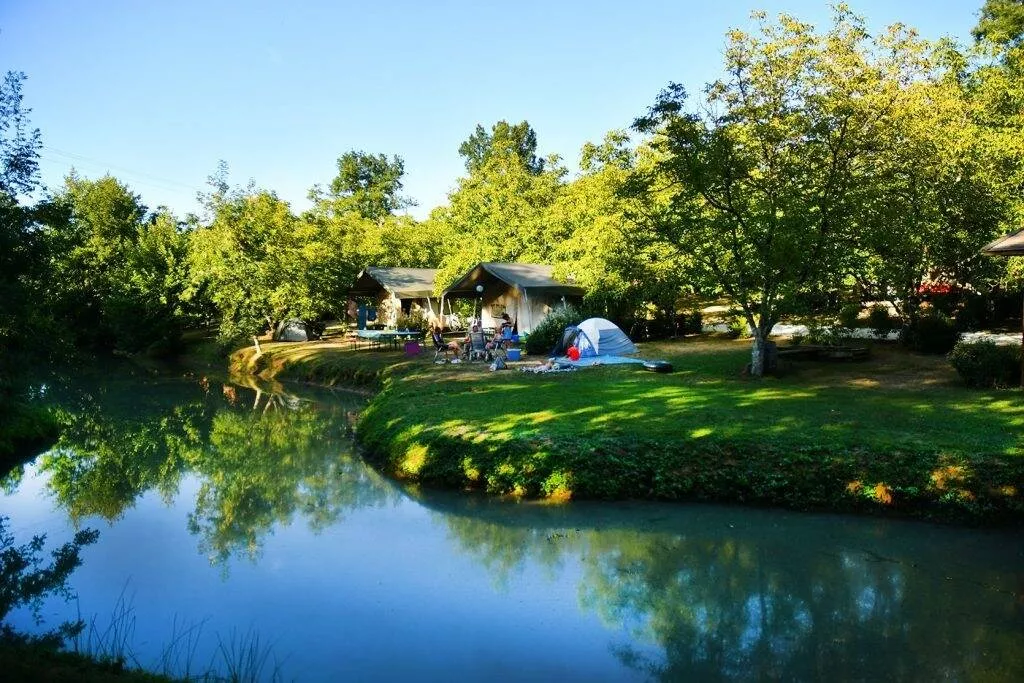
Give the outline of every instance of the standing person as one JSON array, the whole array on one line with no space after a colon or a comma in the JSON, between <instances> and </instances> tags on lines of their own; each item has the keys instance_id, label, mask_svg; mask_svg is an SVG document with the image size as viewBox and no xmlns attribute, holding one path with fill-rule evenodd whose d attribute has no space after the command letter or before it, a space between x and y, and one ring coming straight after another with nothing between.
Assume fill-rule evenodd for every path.
<instances>
[{"instance_id":1,"label":"standing person","mask_svg":"<svg viewBox=\"0 0 1024 683\"><path fill-rule=\"evenodd\" d=\"M497 348L501 348L505 340L511 337L513 327L508 313L502 313L501 316L502 321L500 325L496 330L492 339L487 345L488 352Z\"/></svg>"}]
</instances>

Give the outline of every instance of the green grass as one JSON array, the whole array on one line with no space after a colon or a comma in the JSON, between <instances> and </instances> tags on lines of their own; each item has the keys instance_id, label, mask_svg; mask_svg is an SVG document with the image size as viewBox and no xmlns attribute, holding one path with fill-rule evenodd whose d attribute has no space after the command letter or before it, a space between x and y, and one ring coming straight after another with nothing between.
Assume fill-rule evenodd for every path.
<instances>
[{"instance_id":1,"label":"green grass","mask_svg":"<svg viewBox=\"0 0 1024 683\"><path fill-rule=\"evenodd\" d=\"M401 351L370 349L366 347L355 349L347 342L311 342L303 343L269 342L261 344L262 353L257 355L253 346L240 349L231 354L229 368L234 373L257 375L265 379L280 379L315 383L331 386L341 383L376 388L380 387L385 371L393 369L401 369L417 364L423 365L423 357L432 358L432 354L423 353L417 361L409 361Z\"/></svg>"},{"instance_id":2,"label":"green grass","mask_svg":"<svg viewBox=\"0 0 1024 683\"><path fill-rule=\"evenodd\" d=\"M1024 401L1020 391L980 391L963 388L944 358L913 355L887 345L877 345L869 362L795 365L782 378L743 378L739 372L748 359L749 341L703 340L643 345L643 356L671 360L676 371L668 376L650 373L633 366L607 366L554 375L486 371L484 364L432 366L430 354L410 362L399 354L293 344L288 350L270 349L264 368L283 376L313 380L364 373L383 388L361 417L357 433L370 458L394 476L430 485L484 488L493 493L553 498L643 498L716 500L835 510L892 510L929 518L1021 522L1024 518Z\"/></svg>"}]
</instances>

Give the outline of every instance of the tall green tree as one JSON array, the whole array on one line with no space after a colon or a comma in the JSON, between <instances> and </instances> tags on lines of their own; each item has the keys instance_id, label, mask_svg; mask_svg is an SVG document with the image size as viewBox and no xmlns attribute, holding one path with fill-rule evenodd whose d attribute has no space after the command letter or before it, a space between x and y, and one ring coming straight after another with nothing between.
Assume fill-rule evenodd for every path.
<instances>
[{"instance_id":1,"label":"tall green tree","mask_svg":"<svg viewBox=\"0 0 1024 683\"><path fill-rule=\"evenodd\" d=\"M313 227L295 216L288 205L272 192L251 187L244 191L235 191L215 199L209 210L213 217L212 223L193 229L190 235L190 260L191 294L201 292L210 299L219 314L219 336L225 342L255 336L289 317L314 318L320 313L315 291L307 278L310 261L307 252Z\"/></svg>"},{"instance_id":2,"label":"tall green tree","mask_svg":"<svg viewBox=\"0 0 1024 683\"><path fill-rule=\"evenodd\" d=\"M537 137L535 132L526 120L516 124L510 124L503 119L494 124L489 133L483 126L478 124L473 134L459 146L459 152L464 158L467 171L472 174L482 168L493 155L514 155L529 173L537 175L544 171L545 160L537 156Z\"/></svg>"},{"instance_id":3,"label":"tall green tree","mask_svg":"<svg viewBox=\"0 0 1024 683\"><path fill-rule=\"evenodd\" d=\"M108 175L96 180L82 178L74 172L66 178L64 187L45 202L38 212L46 242L50 275L49 302L54 315L71 331L80 345L103 349L115 347L127 351L139 351L159 342L163 350L171 351L187 321L181 297L187 283L187 241L175 217L165 210L151 215L137 194L114 177Z\"/></svg>"},{"instance_id":4,"label":"tall green tree","mask_svg":"<svg viewBox=\"0 0 1024 683\"><path fill-rule=\"evenodd\" d=\"M793 306L799 293L809 288L838 287L853 268L856 255L855 196L852 191L870 171L902 84L919 73L917 41L906 30L898 26L872 39L861 20L839 5L829 31L817 34L813 27L784 14L774 24L758 13L758 34L730 31L725 56L725 77L706 86L703 102L691 104L682 86L670 85L634 127L655 137L651 143L659 156L650 173L640 174L635 187L645 193L669 192L669 202L655 219L660 235L694 260L691 275L709 286L718 287L738 305L753 334L751 373L763 374L765 343L774 324Z\"/></svg>"},{"instance_id":5,"label":"tall green tree","mask_svg":"<svg viewBox=\"0 0 1024 683\"><path fill-rule=\"evenodd\" d=\"M919 43L917 59L922 66L914 79L897 92L868 175L851 190L859 199L854 219L859 226L866 263L855 273L865 292L877 300L889 300L909 322L918 316L921 286L928 280L942 280L983 289L996 270L991 260L980 255L979 250L999 233L1007 217L1008 204L997 140L979 117L963 78L959 75L968 59L951 45L941 44L932 49Z\"/></svg>"},{"instance_id":6,"label":"tall green tree","mask_svg":"<svg viewBox=\"0 0 1024 683\"><path fill-rule=\"evenodd\" d=\"M600 311L606 316L623 323L646 314L646 307L652 302L672 314L688 280L684 261L673 246L649 231L645 222L637 218L654 198L641 201L624 193L627 183L639 164L647 163L629 145L629 137L623 131L611 131L600 144L586 143L581 152L581 174L565 186L545 213L556 278L573 281L586 289L586 308Z\"/></svg>"},{"instance_id":7,"label":"tall green tree","mask_svg":"<svg viewBox=\"0 0 1024 683\"><path fill-rule=\"evenodd\" d=\"M533 173L514 150L494 150L467 177L460 179L458 186L449 196L449 204L433 210L429 222L432 230L450 236L455 248L445 254L436 284L443 288L475 263L482 261L527 261L551 263L552 240L545 214L562 190L566 171L555 156L549 159L547 170L538 174Z\"/></svg>"},{"instance_id":8,"label":"tall green tree","mask_svg":"<svg viewBox=\"0 0 1024 683\"><path fill-rule=\"evenodd\" d=\"M989 157L999 165L997 176L1002 182L1002 190L1009 203L1008 218L1001 227L1003 233L1017 231L1024 222L1024 154L1020 141L1024 136L1024 4L1017 0L988 0L982 9L979 22L974 31L978 49L985 58L966 73L966 84L977 119L982 130ZM1011 290L1024 290L1024 258L998 259L1003 269L1000 285Z\"/></svg>"},{"instance_id":9,"label":"tall green tree","mask_svg":"<svg viewBox=\"0 0 1024 683\"><path fill-rule=\"evenodd\" d=\"M335 214L353 210L365 219L378 220L412 204L411 200L401 196L404 161L398 156L388 157L383 154L373 154L352 150L337 159L338 175L330 182L328 194L324 198L318 189L313 190L314 201L326 199L330 200Z\"/></svg>"},{"instance_id":10,"label":"tall green tree","mask_svg":"<svg viewBox=\"0 0 1024 683\"><path fill-rule=\"evenodd\" d=\"M31 110L23 106L22 86L26 75L8 71L0 85L0 409L16 390L15 377L39 343L35 338L41 328L42 315L32 294L40 279L40 243L33 227L33 217L28 208L19 202L19 194L31 192L38 183L38 159L41 143L39 130L30 127L28 116Z\"/></svg>"},{"instance_id":11,"label":"tall green tree","mask_svg":"<svg viewBox=\"0 0 1024 683\"><path fill-rule=\"evenodd\" d=\"M1019 46L1024 35L1024 0L986 0L980 12L979 21L971 33L978 40L987 40L1005 46Z\"/></svg>"}]
</instances>

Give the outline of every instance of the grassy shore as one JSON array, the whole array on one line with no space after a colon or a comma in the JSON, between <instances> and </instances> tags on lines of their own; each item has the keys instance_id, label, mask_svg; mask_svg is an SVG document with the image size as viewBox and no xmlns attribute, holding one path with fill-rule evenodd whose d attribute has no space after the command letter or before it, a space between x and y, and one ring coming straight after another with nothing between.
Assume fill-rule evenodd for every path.
<instances>
[{"instance_id":1,"label":"grassy shore","mask_svg":"<svg viewBox=\"0 0 1024 683\"><path fill-rule=\"evenodd\" d=\"M911 354L880 344L864 363L800 365L781 378L749 379L739 375L748 353L747 343L704 339L644 345L643 356L670 359L677 371L661 376L630 366L599 367L566 374L491 373L481 364L433 366L430 354L411 361L396 353L352 349L333 344L269 345L257 360L250 349L233 355L232 367L279 377L326 383L354 381L381 389L359 421L358 434L369 458L393 476L430 485L483 488L494 494L551 498L641 498L731 501L809 509L894 511L927 518L1018 523L1024 519L1024 401L1019 391L978 391L962 388L944 359Z\"/></svg>"}]
</instances>

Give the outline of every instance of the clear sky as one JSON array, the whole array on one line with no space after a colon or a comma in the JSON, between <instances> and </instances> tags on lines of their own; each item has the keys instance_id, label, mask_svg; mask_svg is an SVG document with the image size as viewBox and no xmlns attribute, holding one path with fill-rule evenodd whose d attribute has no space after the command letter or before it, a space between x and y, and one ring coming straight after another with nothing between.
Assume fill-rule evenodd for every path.
<instances>
[{"instance_id":1,"label":"clear sky","mask_svg":"<svg viewBox=\"0 0 1024 683\"><path fill-rule=\"evenodd\" d=\"M180 215L196 209L195 197L221 158L229 163L232 185L253 179L302 211L309 187L332 180L337 157L350 149L401 156L406 162L405 192L420 204L410 212L421 218L445 199L464 169L456 149L478 123L528 120L537 132L540 154L559 153L574 170L583 142L600 140L608 130L627 127L671 80L694 91L720 74L725 30L750 27L751 10L784 11L823 27L829 19L828 3L819 0L507 1L308 1L236 2L223 0L0 0L0 68L26 72L25 101L43 135L42 180L55 188L72 166L89 178L108 171L130 185L151 208L164 203ZM931 39L949 35L966 42L983 0L853 0L852 9L866 17L872 31L901 20Z\"/></svg>"}]
</instances>

